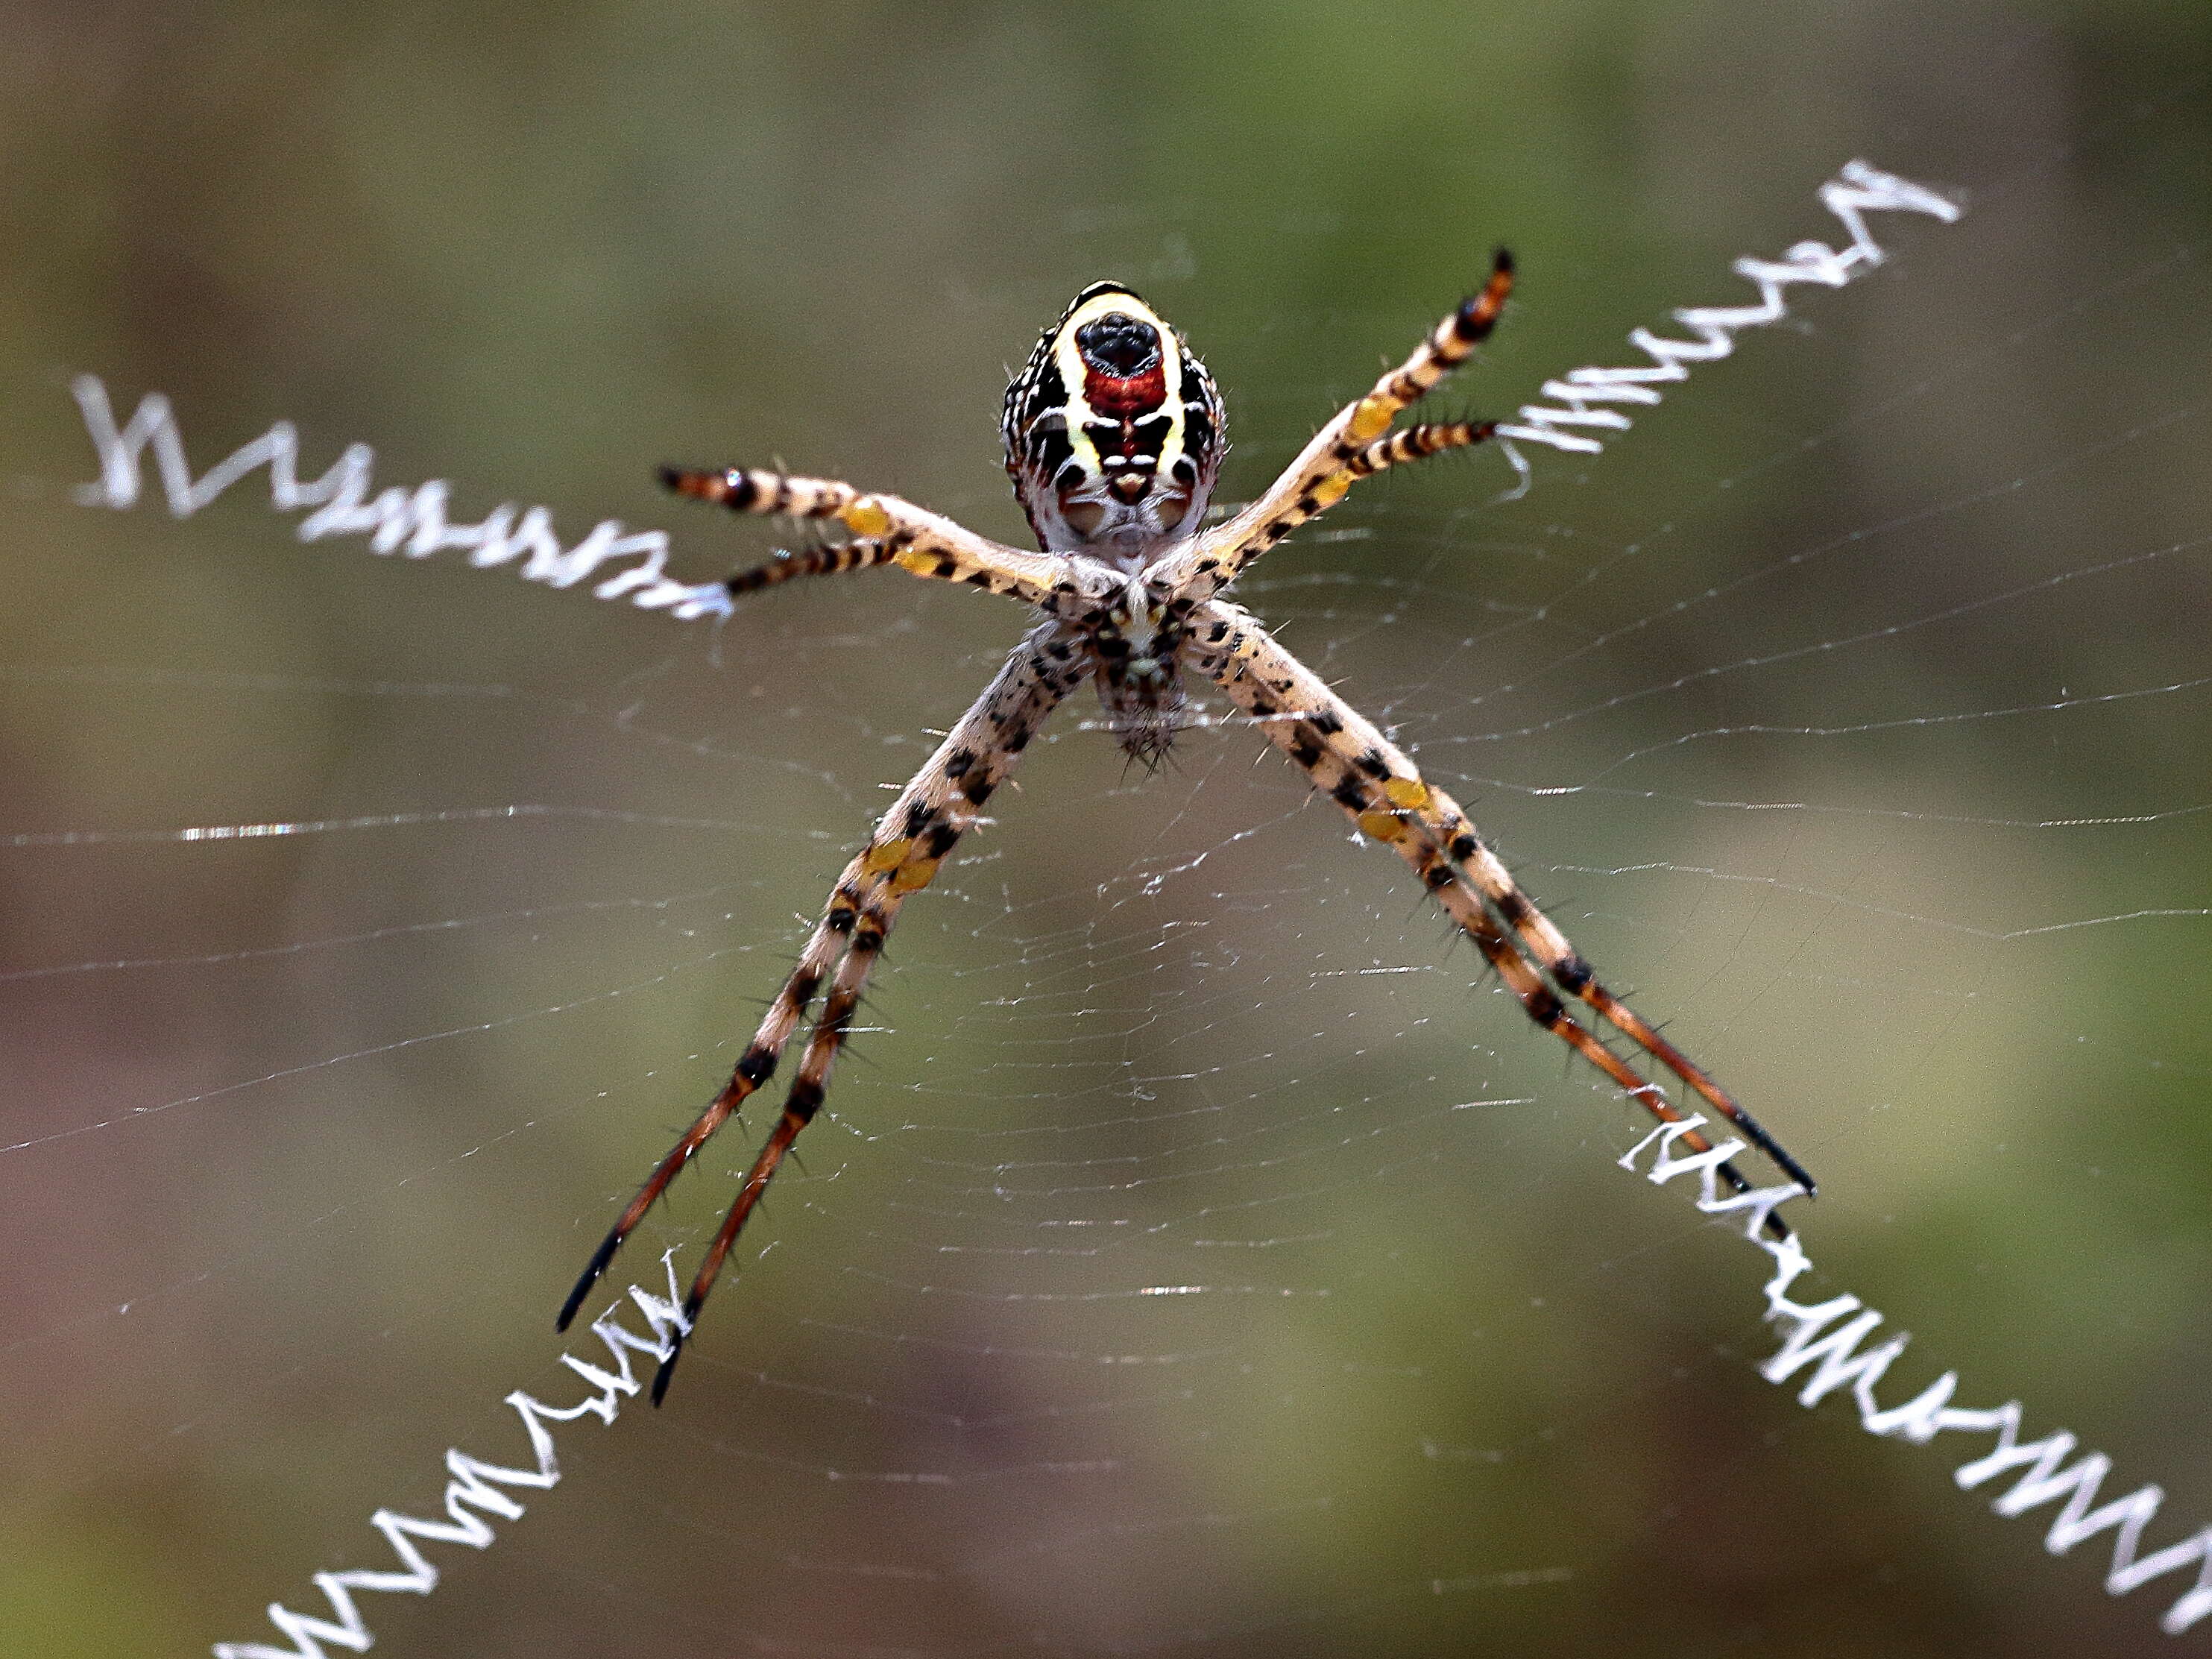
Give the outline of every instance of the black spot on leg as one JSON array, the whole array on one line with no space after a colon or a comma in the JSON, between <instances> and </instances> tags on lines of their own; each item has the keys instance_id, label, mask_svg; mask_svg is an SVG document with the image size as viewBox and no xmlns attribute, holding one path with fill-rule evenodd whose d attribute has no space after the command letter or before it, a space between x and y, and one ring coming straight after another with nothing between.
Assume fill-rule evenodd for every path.
<instances>
[{"instance_id":1,"label":"black spot on leg","mask_svg":"<svg viewBox=\"0 0 2212 1659\"><path fill-rule=\"evenodd\" d=\"M1341 720L1333 711L1322 710L1310 716L1310 723L1316 731L1326 737L1336 734L1343 729Z\"/></svg>"},{"instance_id":2,"label":"black spot on leg","mask_svg":"<svg viewBox=\"0 0 2212 1659\"><path fill-rule=\"evenodd\" d=\"M818 1080L802 1078L793 1082L786 1103L786 1112L803 1123L809 1122L819 1109L824 1097L824 1085Z\"/></svg>"},{"instance_id":3,"label":"black spot on leg","mask_svg":"<svg viewBox=\"0 0 2212 1659\"><path fill-rule=\"evenodd\" d=\"M963 776L973 764L976 757L972 750L962 747L954 750L947 758L945 770L948 777L957 780Z\"/></svg>"},{"instance_id":4,"label":"black spot on leg","mask_svg":"<svg viewBox=\"0 0 2212 1659\"><path fill-rule=\"evenodd\" d=\"M1590 984L1594 975L1592 967L1577 954L1570 954L1552 969L1553 976L1561 988L1571 994L1578 994Z\"/></svg>"},{"instance_id":5,"label":"black spot on leg","mask_svg":"<svg viewBox=\"0 0 2212 1659\"><path fill-rule=\"evenodd\" d=\"M776 1055L764 1049L749 1048L734 1067L735 1075L757 1088L772 1075L776 1065Z\"/></svg>"},{"instance_id":6,"label":"black spot on leg","mask_svg":"<svg viewBox=\"0 0 2212 1659\"><path fill-rule=\"evenodd\" d=\"M1510 925L1517 927L1528 921L1533 915L1534 908L1528 899L1516 889L1509 889L1493 902L1500 916Z\"/></svg>"},{"instance_id":7,"label":"black spot on leg","mask_svg":"<svg viewBox=\"0 0 2212 1659\"><path fill-rule=\"evenodd\" d=\"M961 831L950 823L939 823L930 834L926 844L927 856L932 859L940 859L957 842Z\"/></svg>"},{"instance_id":8,"label":"black spot on leg","mask_svg":"<svg viewBox=\"0 0 2212 1659\"><path fill-rule=\"evenodd\" d=\"M935 818L935 810L925 802L916 802L909 806L904 821L902 835L909 840L920 836Z\"/></svg>"},{"instance_id":9,"label":"black spot on leg","mask_svg":"<svg viewBox=\"0 0 2212 1659\"><path fill-rule=\"evenodd\" d=\"M1371 778L1381 780L1390 776L1390 769L1386 761L1378 750L1370 748L1358 757L1355 763L1360 770Z\"/></svg>"},{"instance_id":10,"label":"black spot on leg","mask_svg":"<svg viewBox=\"0 0 2212 1659\"><path fill-rule=\"evenodd\" d=\"M821 975L814 972L805 972L794 975L787 988L787 994L793 1008L803 1008L811 1003L819 987Z\"/></svg>"},{"instance_id":11,"label":"black spot on leg","mask_svg":"<svg viewBox=\"0 0 2212 1659\"><path fill-rule=\"evenodd\" d=\"M880 927L871 921L858 927L853 936L850 948L854 952L862 955L870 955L880 951L884 945L885 936Z\"/></svg>"},{"instance_id":12,"label":"black spot on leg","mask_svg":"<svg viewBox=\"0 0 2212 1659\"><path fill-rule=\"evenodd\" d=\"M838 906L830 910L825 923L831 933L838 934L849 934L854 927L857 919L857 911L849 906Z\"/></svg>"},{"instance_id":13,"label":"black spot on leg","mask_svg":"<svg viewBox=\"0 0 2212 1659\"><path fill-rule=\"evenodd\" d=\"M961 793L973 805L980 808L989 799L995 787L995 783L986 776L972 776L962 781Z\"/></svg>"},{"instance_id":14,"label":"black spot on leg","mask_svg":"<svg viewBox=\"0 0 2212 1659\"><path fill-rule=\"evenodd\" d=\"M1453 873L1448 866L1440 862L1430 866L1422 872L1422 878L1428 887L1432 890L1437 890L1453 884L1455 878Z\"/></svg>"},{"instance_id":15,"label":"black spot on leg","mask_svg":"<svg viewBox=\"0 0 2212 1659\"><path fill-rule=\"evenodd\" d=\"M1354 812L1364 811L1367 804L1367 793L1356 781L1347 779L1338 783L1330 791L1331 797L1340 805Z\"/></svg>"},{"instance_id":16,"label":"black spot on leg","mask_svg":"<svg viewBox=\"0 0 2212 1659\"><path fill-rule=\"evenodd\" d=\"M1303 768L1311 768L1321 757L1322 750L1310 739L1301 736L1288 750L1294 761Z\"/></svg>"},{"instance_id":17,"label":"black spot on leg","mask_svg":"<svg viewBox=\"0 0 2212 1659\"><path fill-rule=\"evenodd\" d=\"M1450 856L1456 860L1464 861L1474 857L1480 849L1480 842L1471 833L1462 833L1451 842L1449 849Z\"/></svg>"},{"instance_id":18,"label":"black spot on leg","mask_svg":"<svg viewBox=\"0 0 2212 1659\"><path fill-rule=\"evenodd\" d=\"M1523 1000L1524 1007L1531 1018L1547 1029L1555 1030L1565 1022L1564 1010L1557 997L1547 989L1540 988L1528 994Z\"/></svg>"}]
</instances>

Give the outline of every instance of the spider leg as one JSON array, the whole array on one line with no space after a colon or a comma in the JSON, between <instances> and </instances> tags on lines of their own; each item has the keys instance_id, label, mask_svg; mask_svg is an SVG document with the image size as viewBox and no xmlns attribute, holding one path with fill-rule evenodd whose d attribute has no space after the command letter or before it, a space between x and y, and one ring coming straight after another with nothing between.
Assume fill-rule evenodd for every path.
<instances>
[{"instance_id":1,"label":"spider leg","mask_svg":"<svg viewBox=\"0 0 2212 1659\"><path fill-rule=\"evenodd\" d=\"M1379 441L1401 411L1424 398L1488 337L1512 288L1513 265L1510 254L1499 249L1486 285L1444 319L1405 362L1380 380L1372 390L1334 415L1259 498L1172 556L1160 574L1174 590L1200 602L1211 597L1292 531L1341 499L1354 481L1377 471L1490 436L1487 424L1468 426L1463 439L1425 447L1426 438L1401 450L1390 441ZM1451 426L1414 429L1432 434L1453 431Z\"/></svg>"},{"instance_id":2,"label":"spider leg","mask_svg":"<svg viewBox=\"0 0 2212 1659\"><path fill-rule=\"evenodd\" d=\"M813 1121L826 1095L830 1073L847 1036L852 1017L903 898L896 885L908 872L903 865L878 878L855 916L848 944L802 1057L799 1073L787 1093L781 1115L750 1167L699 1267L684 1303L684 1326L693 1326L738 1236L800 1133ZM662 1402L682 1348L684 1332L672 1337L671 1352L656 1373L651 1397L656 1406ZM917 872L915 878L927 882L928 872Z\"/></svg>"},{"instance_id":3,"label":"spider leg","mask_svg":"<svg viewBox=\"0 0 2212 1659\"><path fill-rule=\"evenodd\" d=\"M844 573L890 562L896 555L888 541L862 538L838 544L824 544L797 550L779 550L769 561L734 572L722 584L734 598L799 578Z\"/></svg>"},{"instance_id":4,"label":"spider leg","mask_svg":"<svg viewBox=\"0 0 2212 1659\"><path fill-rule=\"evenodd\" d=\"M862 539L828 552L850 556L788 556L728 579L733 594L804 575L832 574L890 562L924 577L968 583L1072 618L1079 608L1077 576L1068 560L1006 547L894 495L861 492L850 483L732 466L717 471L662 468L662 483L678 493L747 514L835 521Z\"/></svg>"},{"instance_id":5,"label":"spider leg","mask_svg":"<svg viewBox=\"0 0 2212 1659\"><path fill-rule=\"evenodd\" d=\"M842 949L856 909L863 860L856 858L840 878L823 915L807 939L799 961L725 1083L702 1113L659 1163L592 1255L556 1317L556 1331L565 1331L623 1243L678 1175L745 1100L773 1073L781 1054Z\"/></svg>"},{"instance_id":6,"label":"spider leg","mask_svg":"<svg viewBox=\"0 0 2212 1659\"><path fill-rule=\"evenodd\" d=\"M1587 1058L1662 1121L1680 1121L1682 1113L1565 1012L1559 993L1578 999L1698 1093L1810 1196L1816 1186L1805 1169L1707 1074L1596 981L1589 965L1519 888L1449 795L1426 783L1408 757L1239 608L1215 599L1193 617L1194 652L1216 681L1355 823L1364 836L1393 847L1418 872L1450 917L1474 941L1531 1018ZM1740 1191L1749 1187L1741 1174L1724 1165L1723 1175ZM1683 1139L1696 1150L1710 1150L1710 1143L1693 1134Z\"/></svg>"},{"instance_id":7,"label":"spider leg","mask_svg":"<svg viewBox=\"0 0 2212 1659\"><path fill-rule=\"evenodd\" d=\"M745 1176L684 1302L686 1328L695 1321L740 1232L798 1135L815 1116L871 971L905 898L928 884L960 836L979 822L984 805L1054 708L1081 679L1087 664L1056 624L1048 622L1032 630L893 803L837 884L825 913L793 973L724 1089L657 1168L593 1257L562 1311L564 1328L635 1222L702 1144L768 1076L828 973L829 985L781 1115ZM664 1396L684 1340L680 1334L653 1385L655 1404Z\"/></svg>"},{"instance_id":8,"label":"spider leg","mask_svg":"<svg viewBox=\"0 0 2212 1659\"><path fill-rule=\"evenodd\" d=\"M1485 441L1494 434L1498 422L1486 421L1477 422L1425 423L1405 428L1378 439L1347 462L1347 470L1356 477L1366 477L1392 466L1422 459L1449 450L1469 447Z\"/></svg>"}]
</instances>

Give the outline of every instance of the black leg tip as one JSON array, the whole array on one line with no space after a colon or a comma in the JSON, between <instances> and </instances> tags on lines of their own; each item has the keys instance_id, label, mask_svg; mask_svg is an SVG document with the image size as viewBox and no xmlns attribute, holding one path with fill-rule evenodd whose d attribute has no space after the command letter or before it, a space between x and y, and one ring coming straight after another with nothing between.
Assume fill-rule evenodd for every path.
<instances>
[{"instance_id":1,"label":"black leg tip","mask_svg":"<svg viewBox=\"0 0 2212 1659\"><path fill-rule=\"evenodd\" d=\"M1495 251L1493 258L1493 270L1498 273L1509 275L1514 272L1516 266L1514 257L1509 249L1500 246Z\"/></svg>"},{"instance_id":2,"label":"black leg tip","mask_svg":"<svg viewBox=\"0 0 2212 1659\"><path fill-rule=\"evenodd\" d=\"M673 1339L671 1352L657 1370L650 1393L650 1403L657 1409L662 1406L670 1384L677 1361L682 1351L683 1339L678 1336Z\"/></svg>"},{"instance_id":3,"label":"black leg tip","mask_svg":"<svg viewBox=\"0 0 2212 1659\"><path fill-rule=\"evenodd\" d=\"M684 470L670 465L662 465L657 469L656 475L662 486L672 491L680 491L684 475Z\"/></svg>"},{"instance_id":4,"label":"black leg tip","mask_svg":"<svg viewBox=\"0 0 2212 1659\"><path fill-rule=\"evenodd\" d=\"M601 1243L573 1288L556 1318L556 1333L566 1332L595 1285L604 1273L623 1241L623 1235L617 1231Z\"/></svg>"},{"instance_id":5,"label":"black leg tip","mask_svg":"<svg viewBox=\"0 0 2212 1659\"><path fill-rule=\"evenodd\" d=\"M589 1274L573 1289L556 1317L556 1334L565 1333L573 1322L597 1277L595 1273Z\"/></svg>"}]
</instances>

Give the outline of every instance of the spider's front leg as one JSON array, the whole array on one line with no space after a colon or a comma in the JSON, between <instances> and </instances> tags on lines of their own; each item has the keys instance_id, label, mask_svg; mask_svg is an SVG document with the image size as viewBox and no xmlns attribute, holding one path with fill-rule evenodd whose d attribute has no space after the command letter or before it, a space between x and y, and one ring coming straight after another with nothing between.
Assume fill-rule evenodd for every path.
<instances>
[{"instance_id":1,"label":"spider's front leg","mask_svg":"<svg viewBox=\"0 0 2212 1659\"><path fill-rule=\"evenodd\" d=\"M674 1178L745 1100L769 1078L826 978L829 988L779 1121L754 1161L690 1287L683 1309L688 1331L744 1225L798 1135L817 1112L855 1007L903 901L928 884L960 836L977 823L985 805L1053 708L1081 678L1088 665L1055 623L1034 629L884 814L866 848L847 866L790 975L722 1088L653 1171L594 1254L558 1316L557 1328L565 1329L626 1238ZM653 1387L656 1405L664 1395L683 1340L679 1334Z\"/></svg>"},{"instance_id":2,"label":"spider's front leg","mask_svg":"<svg viewBox=\"0 0 2212 1659\"><path fill-rule=\"evenodd\" d=\"M1689 1085L1809 1196L1816 1186L1804 1167L1710 1077L1601 983L1564 935L1522 891L1449 794L1427 784L1407 757L1266 632L1250 614L1217 599L1200 609L1192 619L1193 653L1215 680L1355 823L1362 833L1397 850L1497 971L1529 1017L1589 1060L1660 1121L1677 1123L1684 1117L1657 1085L1645 1081L1565 1011L1561 994L1577 999ZM1750 1184L1732 1165L1723 1165L1723 1176L1740 1192ZM1710 1150L1710 1143L1692 1131L1682 1139L1693 1151ZM1769 1215L1770 1230L1787 1233L1778 1216Z\"/></svg>"},{"instance_id":3,"label":"spider's front leg","mask_svg":"<svg viewBox=\"0 0 2212 1659\"><path fill-rule=\"evenodd\" d=\"M1389 467L1483 441L1492 435L1495 422L1455 422L1419 426L1389 434L1392 422L1467 360L1491 332L1512 288L1514 265L1508 252L1499 249L1486 285L1446 317L1403 363L1380 380L1371 391L1334 416L1260 497L1224 523L1191 540L1155 573L1167 586L1194 604L1210 599L1292 531L1341 499L1354 481Z\"/></svg>"}]
</instances>

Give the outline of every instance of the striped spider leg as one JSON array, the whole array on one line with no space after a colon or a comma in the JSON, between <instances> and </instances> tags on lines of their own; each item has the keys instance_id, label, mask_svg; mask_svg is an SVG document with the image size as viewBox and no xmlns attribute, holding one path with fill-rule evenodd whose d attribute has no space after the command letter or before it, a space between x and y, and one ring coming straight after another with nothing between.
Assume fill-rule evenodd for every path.
<instances>
[{"instance_id":1,"label":"striped spider leg","mask_svg":"<svg viewBox=\"0 0 2212 1659\"><path fill-rule=\"evenodd\" d=\"M1513 263L1501 250L1486 286L1443 319L1409 357L1329 421L1261 497L1212 530L1200 527L1226 447L1222 400L1211 376L1180 335L1129 289L1114 282L1091 285L1042 336L1007 391L1001 420L1007 472L1041 551L1006 547L902 500L835 481L756 470L663 471L672 489L743 513L836 523L853 539L777 556L726 579L732 595L893 562L916 576L966 583L1022 602L1042 617L848 865L793 969L722 1088L653 1171L587 1264L558 1318L564 1329L623 1242L684 1166L769 1077L822 994L782 1114L754 1160L697 1272L684 1305L687 1331L784 1155L819 1109L855 1007L905 897L925 885L1056 704L1085 677L1094 680L1112 730L1132 758L1156 768L1182 730L1185 668L1206 674L1373 838L1396 848L1531 1017L1664 1123L1684 1121L1660 1085L1645 1080L1566 1007L1577 1000L1707 1102L1808 1195L1814 1185L1802 1166L1688 1058L1613 994L1516 884L1449 796L1424 781L1410 759L1219 592L1283 538L1341 499L1358 479L1488 439L1491 422L1392 426L1487 337L1511 291ZM653 1386L659 1404L676 1360L672 1352ZM1740 1192L1751 1185L1730 1163L1720 1173ZM1712 1144L1692 1130L1681 1139L1700 1152ZM1770 1206L1769 1231L1789 1233Z\"/></svg>"},{"instance_id":2,"label":"striped spider leg","mask_svg":"<svg viewBox=\"0 0 2212 1659\"><path fill-rule=\"evenodd\" d=\"M893 495L861 492L843 481L807 478L733 466L714 471L663 467L662 483L676 493L722 505L738 513L836 523L860 539L808 552L780 554L772 562L733 574L725 584L735 595L803 575L828 574L893 562L917 575L969 583L1051 611L1060 608L1071 580L1066 560L1006 547Z\"/></svg>"},{"instance_id":3,"label":"striped spider leg","mask_svg":"<svg viewBox=\"0 0 2212 1659\"><path fill-rule=\"evenodd\" d=\"M1663 1122L1680 1122L1683 1115L1656 1085L1644 1080L1565 1010L1560 994L1577 999L1698 1094L1809 1195L1814 1179L1771 1134L1703 1071L1595 979L1592 968L1521 889L1448 793L1427 782L1405 754L1237 605L1214 599L1194 614L1192 657L1306 774L1316 789L1340 805L1364 836L1393 848L1410 864L1455 924L1471 939L1532 1020L1562 1040ZM1751 1185L1732 1165L1723 1164L1722 1176L1740 1193ZM1710 1143L1693 1129L1681 1137L1692 1152L1710 1151ZM1785 1237L1788 1227L1770 1211L1769 1229Z\"/></svg>"},{"instance_id":4,"label":"striped spider leg","mask_svg":"<svg viewBox=\"0 0 2212 1659\"><path fill-rule=\"evenodd\" d=\"M1395 417L1432 391L1490 335L1512 289L1514 267L1510 253L1500 248L1486 286L1444 318L1406 361L1328 421L1262 495L1226 521L1195 537L1155 567L1164 584L1191 605L1209 599L1294 530L1343 498L1352 483L1389 467L1483 441L1493 434L1495 422L1425 424L1389 433Z\"/></svg>"},{"instance_id":5,"label":"striped spider leg","mask_svg":"<svg viewBox=\"0 0 2212 1659\"><path fill-rule=\"evenodd\" d=\"M792 1145L817 1113L860 998L905 897L927 885L959 837L980 821L983 807L1051 711L1083 676L1085 667L1059 623L1048 621L1032 630L884 815L866 847L848 863L790 975L721 1089L657 1165L592 1256L561 1311L556 1328L565 1330L619 1248L673 1179L751 1094L766 1083L827 980L827 990L777 1122L755 1159L696 1274L683 1306L686 1328L695 1321L736 1239ZM684 1340L679 1333L653 1385L655 1405L665 1394Z\"/></svg>"}]
</instances>

